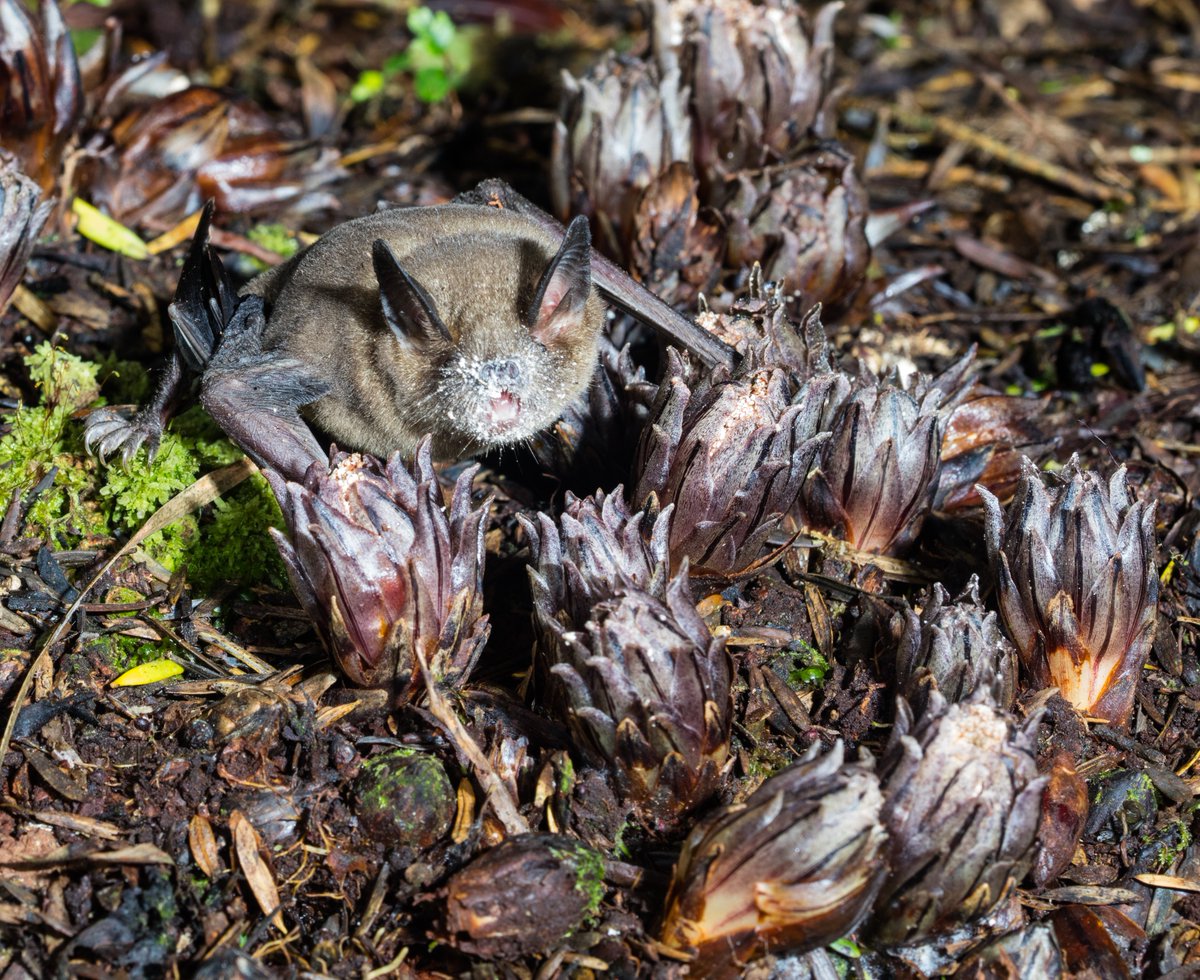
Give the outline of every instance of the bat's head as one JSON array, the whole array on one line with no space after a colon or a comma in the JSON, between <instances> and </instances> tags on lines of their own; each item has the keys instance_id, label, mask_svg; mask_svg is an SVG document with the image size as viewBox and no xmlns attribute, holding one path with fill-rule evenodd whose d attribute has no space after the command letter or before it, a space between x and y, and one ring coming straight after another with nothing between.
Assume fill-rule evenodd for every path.
<instances>
[{"instance_id":1,"label":"bat's head","mask_svg":"<svg viewBox=\"0 0 1200 980\"><path fill-rule=\"evenodd\" d=\"M397 391L397 408L415 430L433 433L435 454L451 458L523 441L553 423L586 388L596 367L598 337L604 321L603 307L591 281L589 232L585 218L576 218L569 227L560 247L552 253L538 236L460 240L435 246L429 253L399 260L383 239L374 242L372 255L384 317L394 341L394 375L412 390Z\"/></svg>"}]
</instances>

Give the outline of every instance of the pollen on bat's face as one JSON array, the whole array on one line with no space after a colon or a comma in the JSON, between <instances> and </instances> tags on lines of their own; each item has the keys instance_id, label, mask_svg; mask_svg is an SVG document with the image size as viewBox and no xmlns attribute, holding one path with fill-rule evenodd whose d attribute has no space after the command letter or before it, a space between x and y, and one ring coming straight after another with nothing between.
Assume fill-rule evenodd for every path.
<instances>
[{"instance_id":1,"label":"pollen on bat's face","mask_svg":"<svg viewBox=\"0 0 1200 980\"><path fill-rule=\"evenodd\" d=\"M529 341L497 356L483 356L464 353L448 362L441 370L437 398L450 428L460 433L463 444L474 448L491 448L520 442L553 422L565 397L555 379L562 374L555 369L554 353Z\"/></svg>"}]
</instances>

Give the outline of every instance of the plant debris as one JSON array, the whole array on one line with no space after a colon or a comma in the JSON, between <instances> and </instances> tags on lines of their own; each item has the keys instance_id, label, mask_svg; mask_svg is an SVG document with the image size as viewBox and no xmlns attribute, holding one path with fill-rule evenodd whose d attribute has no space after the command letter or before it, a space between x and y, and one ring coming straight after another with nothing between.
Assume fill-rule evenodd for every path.
<instances>
[{"instance_id":1,"label":"plant debris","mask_svg":"<svg viewBox=\"0 0 1200 980\"><path fill-rule=\"evenodd\" d=\"M1187 977L1200 965L1200 12L1194 1L449 0L428 5L0 1L0 977ZM409 460L330 448L301 480L259 471L197 407L178 415L159 437L84 447L83 418L121 422L146 402L170 345L170 303L200 228L236 285L287 259L342 222L383 208L442 203L501 179L566 223L589 224L593 245L738 355L710 369L617 311L588 392L529 444L435 467L426 441ZM237 302L218 270L191 277L180 294L194 317L227 318ZM498 182L476 190L475 204L505 204Z\"/></svg>"}]
</instances>

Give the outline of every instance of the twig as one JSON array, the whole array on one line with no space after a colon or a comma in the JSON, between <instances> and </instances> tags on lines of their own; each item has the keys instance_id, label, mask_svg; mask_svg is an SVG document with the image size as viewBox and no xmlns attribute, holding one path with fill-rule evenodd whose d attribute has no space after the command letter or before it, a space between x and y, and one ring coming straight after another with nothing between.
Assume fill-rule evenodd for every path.
<instances>
[{"instance_id":1,"label":"twig","mask_svg":"<svg viewBox=\"0 0 1200 980\"><path fill-rule=\"evenodd\" d=\"M436 681L432 677L422 651L417 649L416 653L428 695L430 714L444 727L457 747L470 762L497 816L510 835L530 833L529 826L518 810L516 803L480 748L459 720L453 708L438 689Z\"/></svg>"},{"instance_id":2,"label":"twig","mask_svg":"<svg viewBox=\"0 0 1200 980\"><path fill-rule=\"evenodd\" d=\"M898 120L906 127L938 133L953 140L961 141L977 151L989 155L1005 165L1039 178L1065 187L1080 196L1101 201L1119 201L1131 205L1135 200L1127 190L1104 183L1010 146L971 127L947 117L905 112L897 115Z\"/></svg>"}]
</instances>

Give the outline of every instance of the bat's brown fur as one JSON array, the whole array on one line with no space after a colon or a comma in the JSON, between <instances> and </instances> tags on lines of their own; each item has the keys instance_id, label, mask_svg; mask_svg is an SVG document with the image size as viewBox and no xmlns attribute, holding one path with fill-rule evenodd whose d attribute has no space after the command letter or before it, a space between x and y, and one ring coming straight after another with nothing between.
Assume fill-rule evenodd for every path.
<instances>
[{"instance_id":1,"label":"bat's brown fur","mask_svg":"<svg viewBox=\"0 0 1200 980\"><path fill-rule=\"evenodd\" d=\"M587 297L570 322L537 337L536 311L530 311L540 280L559 249L559 240L533 221L513 211L451 203L436 207L390 210L340 224L295 258L253 280L244 292L263 297L269 316L262 349L302 361L315 375L333 386L330 393L305 409L306 416L341 447L368 451L385 457L397 449L409 455L423 434L432 432L434 455L454 460L494 446L519 442L549 425L585 389L594 370L605 309L595 288L586 281ZM425 289L450 338L408 343L385 320L372 253L375 240L384 240L406 272ZM480 364L506 358L514 364L507 384L514 415L499 432L490 422L488 385L480 378Z\"/></svg>"}]
</instances>

